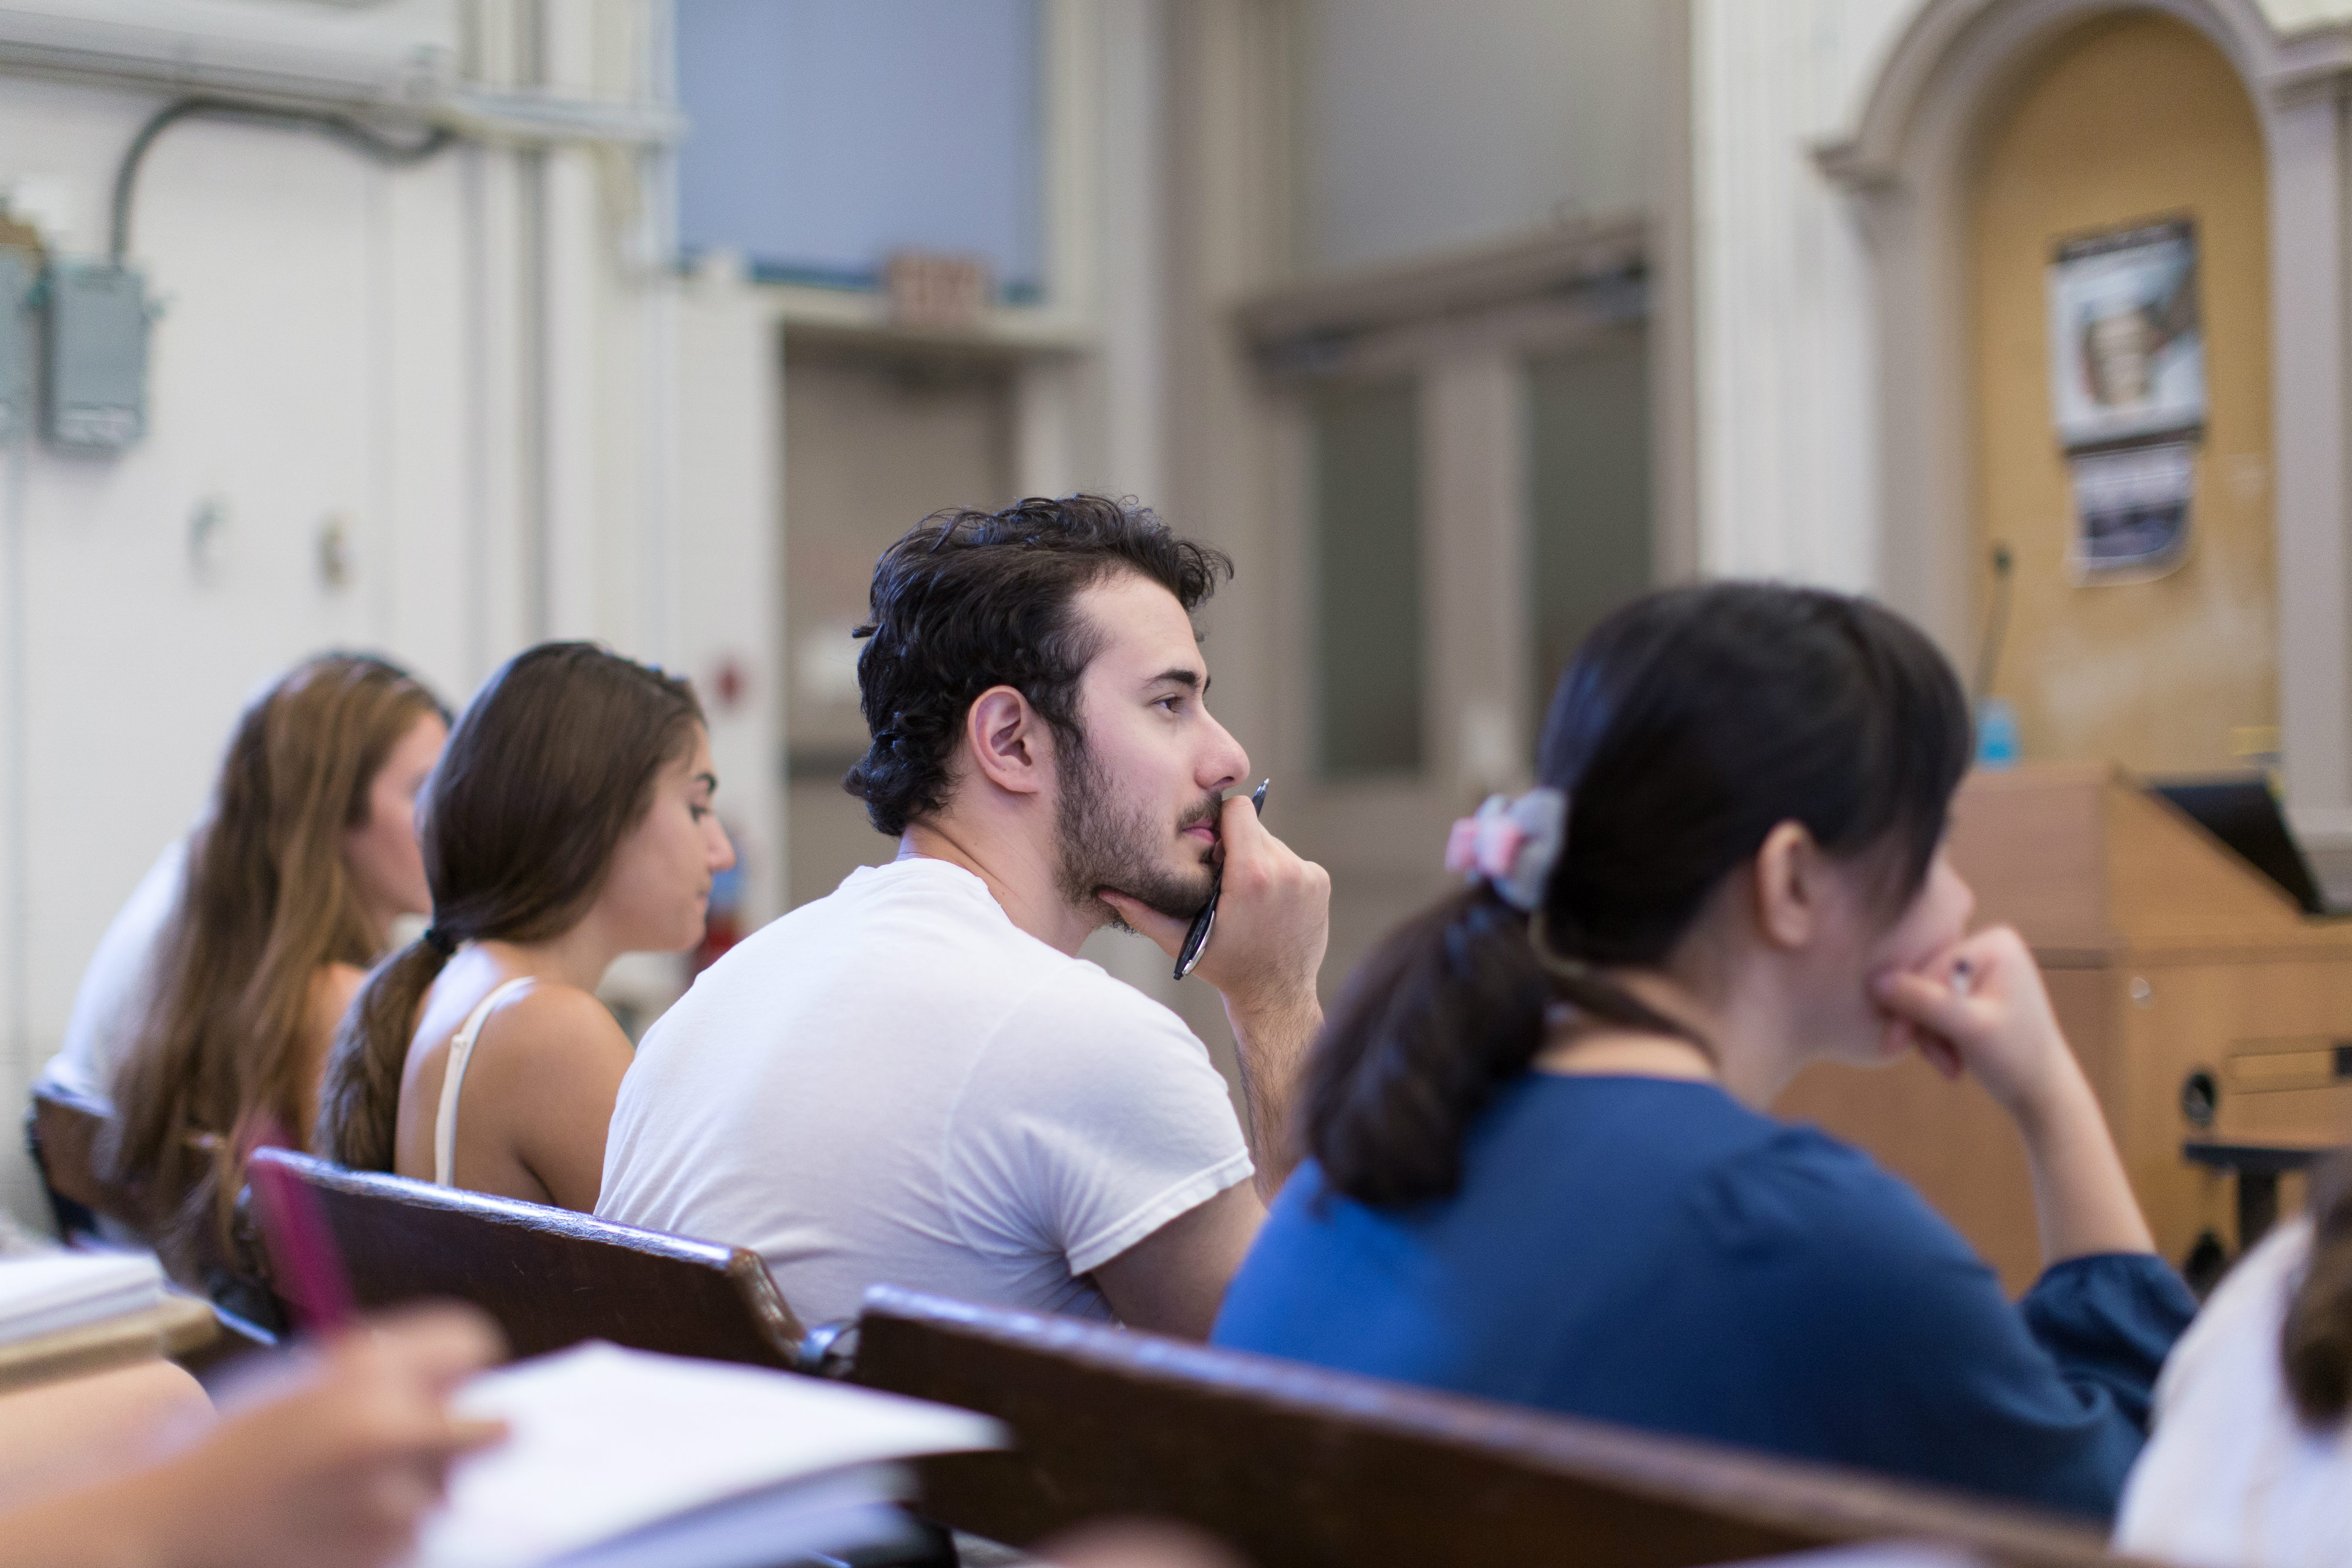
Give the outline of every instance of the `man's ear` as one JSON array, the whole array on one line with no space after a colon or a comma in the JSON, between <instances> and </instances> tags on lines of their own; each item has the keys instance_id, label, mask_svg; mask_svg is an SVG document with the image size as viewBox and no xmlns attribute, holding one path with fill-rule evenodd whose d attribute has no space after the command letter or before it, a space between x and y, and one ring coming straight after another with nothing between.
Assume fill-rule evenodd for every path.
<instances>
[{"instance_id":1,"label":"man's ear","mask_svg":"<svg viewBox=\"0 0 2352 1568\"><path fill-rule=\"evenodd\" d=\"M1786 950L1801 949L1811 944L1822 925L1828 867L1824 857L1807 828L1794 821L1782 821L1769 831L1753 860L1755 911L1759 933L1768 944Z\"/></svg>"},{"instance_id":2,"label":"man's ear","mask_svg":"<svg viewBox=\"0 0 2352 1568\"><path fill-rule=\"evenodd\" d=\"M1044 721L1022 693L1008 685L999 685L983 692L966 711L964 749L975 777L1012 794L1043 794L1047 788L1052 766L1051 742Z\"/></svg>"}]
</instances>

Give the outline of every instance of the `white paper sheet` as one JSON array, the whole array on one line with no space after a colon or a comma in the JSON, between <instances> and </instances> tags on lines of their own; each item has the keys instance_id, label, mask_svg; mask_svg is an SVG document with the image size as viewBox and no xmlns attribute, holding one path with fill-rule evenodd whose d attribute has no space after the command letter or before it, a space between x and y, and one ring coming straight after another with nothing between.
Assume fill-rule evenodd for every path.
<instances>
[{"instance_id":1,"label":"white paper sheet","mask_svg":"<svg viewBox=\"0 0 2352 1568\"><path fill-rule=\"evenodd\" d=\"M772 1531L793 1510L850 1511L890 1495L890 1461L919 1455L998 1448L1006 1438L998 1422L970 1412L766 1369L658 1355L593 1343L482 1375L462 1390L456 1403L467 1416L503 1418L512 1429L509 1442L463 1463L453 1476L449 1506L425 1526L416 1568L516 1568L548 1563L726 1500L839 1474L842 1487L761 1500ZM677 1568L725 1568L671 1551L656 1558ZM803 1542L781 1553L822 1549Z\"/></svg>"},{"instance_id":2,"label":"white paper sheet","mask_svg":"<svg viewBox=\"0 0 2352 1568\"><path fill-rule=\"evenodd\" d=\"M163 1300L164 1279L155 1257L147 1253L60 1252L32 1257L0 1260L0 1343L77 1327L152 1308Z\"/></svg>"}]
</instances>

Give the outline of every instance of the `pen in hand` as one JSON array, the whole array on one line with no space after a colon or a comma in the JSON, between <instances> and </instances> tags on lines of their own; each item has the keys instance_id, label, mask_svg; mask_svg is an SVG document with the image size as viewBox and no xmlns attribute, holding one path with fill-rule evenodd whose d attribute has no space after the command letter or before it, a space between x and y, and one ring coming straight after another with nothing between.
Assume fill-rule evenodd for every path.
<instances>
[{"instance_id":1,"label":"pen in hand","mask_svg":"<svg viewBox=\"0 0 2352 1568\"><path fill-rule=\"evenodd\" d=\"M1197 965L1204 952L1213 928L1222 892L1222 862L1213 877L1209 897L1192 923L1175 963L1174 978L1184 979ZM1250 797L1254 810L1262 817L1271 777L1262 781Z\"/></svg>"},{"instance_id":2,"label":"pen in hand","mask_svg":"<svg viewBox=\"0 0 2352 1568\"><path fill-rule=\"evenodd\" d=\"M1919 1052L1940 1074L1949 1080L1957 1081L1962 1074L1963 1063L1956 1048L1948 1040L1921 1031L1917 1042ZM1976 977L1974 967L1969 959L1963 957L1955 960L1947 983L1953 995L1965 998L1970 995Z\"/></svg>"},{"instance_id":3,"label":"pen in hand","mask_svg":"<svg viewBox=\"0 0 2352 1568\"><path fill-rule=\"evenodd\" d=\"M265 1128L247 1152L245 1166L278 1294L294 1309L299 1327L313 1333L330 1333L345 1326L356 1316L352 1295L341 1256L315 1197L285 1166L250 1157L260 1146L286 1146L281 1128Z\"/></svg>"}]
</instances>

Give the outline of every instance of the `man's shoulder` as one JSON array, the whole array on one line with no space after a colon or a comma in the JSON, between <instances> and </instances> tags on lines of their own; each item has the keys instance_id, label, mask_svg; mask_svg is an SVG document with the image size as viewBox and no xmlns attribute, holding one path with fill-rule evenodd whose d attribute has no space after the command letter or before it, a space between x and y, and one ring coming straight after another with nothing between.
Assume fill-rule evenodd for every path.
<instances>
[{"instance_id":1,"label":"man's shoulder","mask_svg":"<svg viewBox=\"0 0 2352 1568\"><path fill-rule=\"evenodd\" d=\"M1205 1046L1176 1013L1130 985L1082 960L1067 960L1064 972L1012 998L982 1040L964 1089L963 1103L1046 1114L1048 1106L1091 1114L1150 1105L1154 1115L1174 1117L1181 1104L1213 1105L1230 1119L1224 1083Z\"/></svg>"},{"instance_id":2,"label":"man's shoulder","mask_svg":"<svg viewBox=\"0 0 2352 1568\"><path fill-rule=\"evenodd\" d=\"M812 1012L868 1030L913 1027L930 1041L942 1023L975 1043L1007 1031L1030 1039L1059 1040L1159 1035L1193 1040L1174 1012L1091 963L1070 956L1011 925L975 878L979 902L955 884L923 886L917 878L854 878L837 893L795 909L737 944L698 977L674 1011L690 1034L755 1027L769 1034ZM876 870L899 873L908 862Z\"/></svg>"},{"instance_id":3,"label":"man's shoulder","mask_svg":"<svg viewBox=\"0 0 2352 1568\"><path fill-rule=\"evenodd\" d=\"M894 989L964 984L972 967L1013 975L1056 953L1012 928L976 878L968 888L954 879L968 873L940 874L937 862L906 861L859 868L830 894L800 905L738 942L705 973L722 989L737 987L762 989L786 976L871 985L873 970L886 970Z\"/></svg>"},{"instance_id":4,"label":"man's shoulder","mask_svg":"<svg viewBox=\"0 0 2352 1568\"><path fill-rule=\"evenodd\" d=\"M1044 984L1025 985L1008 1020L1034 1028L1049 1027L1083 1038L1141 1034L1181 1039L1197 1046L1198 1041L1178 1014L1160 1001L1086 959L1069 957L1046 948L1053 963L1039 972Z\"/></svg>"}]
</instances>

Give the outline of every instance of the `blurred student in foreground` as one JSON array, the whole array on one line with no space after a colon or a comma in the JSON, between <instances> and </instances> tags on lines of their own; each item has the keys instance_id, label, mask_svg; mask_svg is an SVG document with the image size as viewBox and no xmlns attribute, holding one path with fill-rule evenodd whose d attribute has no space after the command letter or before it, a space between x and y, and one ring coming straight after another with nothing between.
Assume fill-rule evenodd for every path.
<instances>
[{"instance_id":1,"label":"blurred student in foreground","mask_svg":"<svg viewBox=\"0 0 2352 1568\"><path fill-rule=\"evenodd\" d=\"M174 1452L168 1432L125 1442L110 1468L60 1479L30 1495L0 1473L0 1568L378 1568L408 1553L424 1516L441 1500L452 1462L499 1437L499 1427L454 1417L446 1403L456 1385L499 1357L497 1331L471 1310L442 1308L388 1318L338 1337L311 1353L291 1385L245 1412L226 1416Z\"/></svg>"},{"instance_id":2,"label":"blurred student in foreground","mask_svg":"<svg viewBox=\"0 0 2352 1568\"><path fill-rule=\"evenodd\" d=\"M1941 851L1950 800L1971 754L1966 701L1948 664L1916 629L1865 601L1793 588L1728 582L1651 595L1598 627L1559 684L1544 732L1535 791L1457 825L1447 859L1472 884L1390 936L1354 976L1310 1066L1305 1134L1313 1158L1286 1189L1223 1304L1218 1343L1571 1413L1882 1470L2105 1517L2141 1443L2151 1385L2195 1304L2153 1247L2094 1096L2056 1026L2031 954L2006 927L1966 934L1973 898ZM1765 1109L1810 1061L1879 1062L1916 1048L1950 1075L1970 1072L2013 1117L2031 1159L2048 1270L2021 1303L1914 1191L1854 1151Z\"/></svg>"},{"instance_id":3,"label":"blurred student in foreground","mask_svg":"<svg viewBox=\"0 0 2352 1568\"><path fill-rule=\"evenodd\" d=\"M206 1286L225 1253L227 1205L239 1185L232 1154L256 1122L307 1128L336 1023L400 917L430 909L415 838L415 800L446 737L446 709L404 669L370 655L332 653L304 661L247 707L226 749L208 813L182 847L167 852L108 934L84 978L62 1051L44 1078L112 1100L114 1142L101 1152L114 1181L138 1190L159 1231L152 1239L180 1280Z\"/></svg>"},{"instance_id":4,"label":"blurred student in foreground","mask_svg":"<svg viewBox=\"0 0 2352 1568\"><path fill-rule=\"evenodd\" d=\"M2340 1156L2315 1177L2309 1213L2279 1228L2236 1265L2179 1343L2158 1385L2155 1431L2125 1490L2115 1542L2120 1550L2209 1568L2340 1568L2352 1563L2352 1156Z\"/></svg>"},{"instance_id":5,"label":"blurred student in foreground","mask_svg":"<svg viewBox=\"0 0 2352 1568\"><path fill-rule=\"evenodd\" d=\"M373 975L346 1018L333 1051L315 1140L319 1150L343 1164L583 1211L596 1203L614 1095L634 1054L628 1037L593 992L615 957L631 951L684 952L700 944L713 875L733 864L734 852L711 807L716 782L702 712L688 684L587 643L553 643L525 650L493 675L462 714L422 803L424 862L436 915L431 928Z\"/></svg>"}]
</instances>

